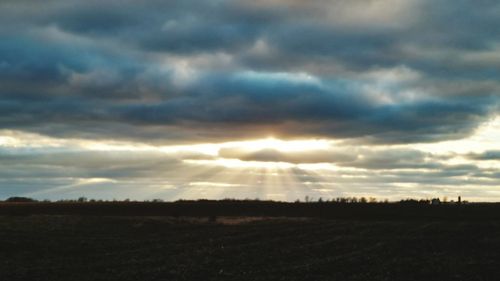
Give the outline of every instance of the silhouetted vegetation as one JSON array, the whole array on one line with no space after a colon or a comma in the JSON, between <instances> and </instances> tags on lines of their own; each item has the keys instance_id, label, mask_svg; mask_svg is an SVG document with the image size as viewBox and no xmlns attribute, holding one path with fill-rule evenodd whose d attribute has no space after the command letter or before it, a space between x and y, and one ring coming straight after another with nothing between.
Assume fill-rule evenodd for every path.
<instances>
[{"instance_id":1,"label":"silhouetted vegetation","mask_svg":"<svg viewBox=\"0 0 500 281\"><path fill-rule=\"evenodd\" d=\"M468 201L462 201L460 195L457 202L452 201L448 202L446 197L444 197L442 202L439 198L425 199L412 199L414 198L403 199L397 202L390 202L386 199L380 201L373 197L346 197L326 198L320 197L316 200L306 195L303 202L299 198L293 202L298 203L331 203L354 204L363 203L361 204L372 203L382 203L386 204L391 203L412 204L416 204L451 203L465 203ZM92 203L115 202L150 202L154 203L171 202L160 198L145 200L132 200L128 199L121 200L89 199L85 197L80 197L76 199L61 199L53 201L46 199L41 202L73 203L83 203L88 202ZM257 198L253 199L243 199L224 198L226 199L216 200L202 199L192 200L180 199L173 202L268 202L285 203L281 201L263 200ZM2 202L40 202L38 200L26 197L11 197Z\"/></svg>"},{"instance_id":2,"label":"silhouetted vegetation","mask_svg":"<svg viewBox=\"0 0 500 281\"><path fill-rule=\"evenodd\" d=\"M23 197L10 197L4 201L7 202L15 202L13 203L18 202L37 202L37 200L31 198Z\"/></svg>"},{"instance_id":3,"label":"silhouetted vegetation","mask_svg":"<svg viewBox=\"0 0 500 281\"><path fill-rule=\"evenodd\" d=\"M233 199L213 200L181 200L174 202L165 202L159 199L143 202L126 200L122 201L106 201L89 199L83 197L73 200L62 200L54 202L36 202L28 198L18 200L0 203L0 215L30 215L34 214L81 215L143 216L203 217L236 216L283 217L311 217L337 219L363 219L367 220L378 219L392 220L405 219L448 219L452 220L485 219L500 219L500 204L483 203L465 204L465 202L442 202L437 199L427 200L420 200L408 199L390 203L386 201L379 202L373 198L358 198L354 197L327 199L318 198L317 202L306 196L305 202L298 201L292 202L281 202L258 200L237 200Z\"/></svg>"}]
</instances>

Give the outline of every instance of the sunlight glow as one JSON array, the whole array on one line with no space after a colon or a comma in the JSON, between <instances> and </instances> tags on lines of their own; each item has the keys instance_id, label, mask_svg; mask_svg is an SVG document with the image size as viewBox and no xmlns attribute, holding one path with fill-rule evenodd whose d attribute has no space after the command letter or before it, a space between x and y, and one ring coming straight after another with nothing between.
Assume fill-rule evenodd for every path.
<instances>
[{"instance_id":1,"label":"sunlight glow","mask_svg":"<svg viewBox=\"0 0 500 281\"><path fill-rule=\"evenodd\" d=\"M199 186L204 187L208 186L225 187L237 187L241 186L241 184L231 183L213 182L192 182L187 185L192 186Z\"/></svg>"},{"instance_id":2,"label":"sunlight glow","mask_svg":"<svg viewBox=\"0 0 500 281\"><path fill-rule=\"evenodd\" d=\"M464 139L454 140L435 143L421 144L412 145L414 148L433 153L444 153L449 152L460 153L481 152L487 150L495 150L499 149L498 142L500 139L500 116L498 116L483 124L470 136Z\"/></svg>"},{"instance_id":3,"label":"sunlight glow","mask_svg":"<svg viewBox=\"0 0 500 281\"><path fill-rule=\"evenodd\" d=\"M481 153L487 150L497 150L500 137L500 115L480 126L475 133L464 139L425 144L389 144L373 146L344 140L313 139L283 140L272 137L260 139L232 141L228 142L169 145L161 145L113 140L63 139L20 131L0 130L0 149L23 155L29 152L40 156L40 166L44 169L53 161L43 155L53 153L70 152L66 157L78 157L88 152L114 152L103 158L114 164L115 155L120 154L129 162L123 162L119 169L127 169L144 164L153 156L151 164L159 163L161 167L156 171L146 169L138 176L139 182L132 176L128 178L100 177L54 178L54 186L24 195L42 198L60 194L73 197L96 192L107 198L114 198L113 188L120 187L122 198L169 198L173 200L187 198L255 198L293 201L306 196L329 198L340 196L368 196L389 198L433 196L440 194L455 196L458 191L471 200L475 197L484 199L496 195L498 160L480 161L468 157L470 153ZM389 157L395 151L405 150L426 152L423 162L443 165L426 167L398 166L398 159ZM432 190L420 190L422 183L412 175L417 173L435 180ZM377 157L395 165L385 169L371 169L370 162ZM450 173L441 185L433 177L439 176L439 170ZM476 175L466 172L467 167L478 167L482 172ZM57 167L66 163L57 161L52 164ZM459 181L465 185L449 187ZM385 192L382 187L389 187L390 192ZM482 186L481 192L476 191L478 186ZM344 155L356 155L347 159Z\"/></svg>"},{"instance_id":4,"label":"sunlight glow","mask_svg":"<svg viewBox=\"0 0 500 281\"><path fill-rule=\"evenodd\" d=\"M265 139L251 140L247 141L231 142L225 143L220 146L225 147L234 147L243 149L248 150L252 150L273 149L285 152L301 151L314 150L326 149L330 147L332 141L322 140L292 140L288 141L276 139L272 137L269 137Z\"/></svg>"},{"instance_id":5,"label":"sunlight glow","mask_svg":"<svg viewBox=\"0 0 500 281\"><path fill-rule=\"evenodd\" d=\"M272 162L250 161L244 161L237 159L226 159L220 158L213 160L193 160L189 159L184 161L187 163L196 164L209 165L213 165L220 166L228 168L281 168L283 169L295 167L296 165L290 163L280 162Z\"/></svg>"}]
</instances>

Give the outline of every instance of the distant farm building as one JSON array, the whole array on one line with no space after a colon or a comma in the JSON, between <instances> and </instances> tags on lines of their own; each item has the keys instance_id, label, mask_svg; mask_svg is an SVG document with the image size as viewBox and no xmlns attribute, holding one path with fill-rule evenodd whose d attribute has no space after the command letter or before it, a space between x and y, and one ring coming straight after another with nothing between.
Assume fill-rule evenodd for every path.
<instances>
[{"instance_id":1,"label":"distant farm building","mask_svg":"<svg viewBox=\"0 0 500 281\"><path fill-rule=\"evenodd\" d=\"M438 198L433 198L431 201L431 205L437 205L441 204L441 200Z\"/></svg>"}]
</instances>

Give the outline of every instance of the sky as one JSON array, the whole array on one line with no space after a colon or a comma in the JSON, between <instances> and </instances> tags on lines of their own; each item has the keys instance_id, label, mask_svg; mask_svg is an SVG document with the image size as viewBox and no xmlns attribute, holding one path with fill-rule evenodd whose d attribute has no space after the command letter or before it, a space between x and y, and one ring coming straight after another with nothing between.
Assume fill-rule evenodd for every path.
<instances>
[{"instance_id":1,"label":"sky","mask_svg":"<svg viewBox=\"0 0 500 281\"><path fill-rule=\"evenodd\" d=\"M306 198L365 197L393 200L411 198L458 197L472 201L500 201L500 2L491 0L310 0L217 0L149 1L1 0L0 8L0 199L16 195L51 200L84 197L100 199L166 200L239 198L293 201Z\"/></svg>"}]
</instances>

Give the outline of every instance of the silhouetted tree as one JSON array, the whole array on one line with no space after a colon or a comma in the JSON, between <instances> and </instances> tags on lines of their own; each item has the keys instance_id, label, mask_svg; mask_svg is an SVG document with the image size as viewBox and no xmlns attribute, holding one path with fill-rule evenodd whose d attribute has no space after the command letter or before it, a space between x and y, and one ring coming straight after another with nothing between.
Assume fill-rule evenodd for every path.
<instances>
[{"instance_id":1,"label":"silhouetted tree","mask_svg":"<svg viewBox=\"0 0 500 281\"><path fill-rule=\"evenodd\" d=\"M31 198L25 197L10 197L4 201L9 202L37 202L37 200Z\"/></svg>"}]
</instances>

